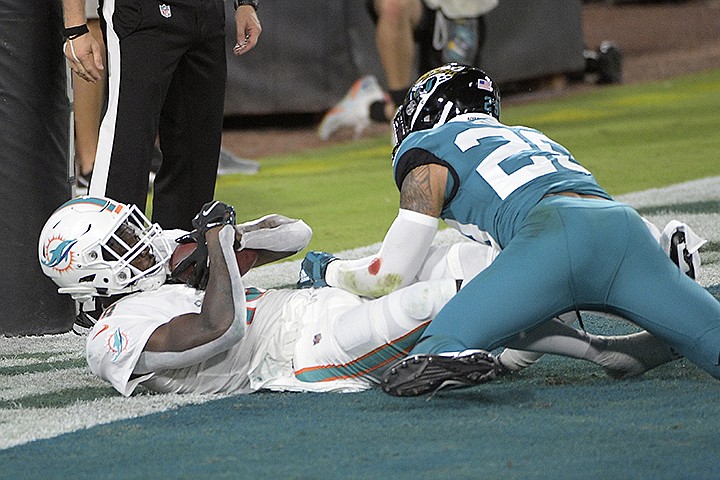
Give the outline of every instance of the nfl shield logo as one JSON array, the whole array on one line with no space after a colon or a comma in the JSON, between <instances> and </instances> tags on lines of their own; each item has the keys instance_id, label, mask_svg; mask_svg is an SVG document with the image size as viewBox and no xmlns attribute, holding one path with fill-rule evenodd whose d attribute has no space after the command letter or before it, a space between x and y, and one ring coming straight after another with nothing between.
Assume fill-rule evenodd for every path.
<instances>
[{"instance_id":1,"label":"nfl shield logo","mask_svg":"<svg viewBox=\"0 0 720 480\"><path fill-rule=\"evenodd\" d=\"M161 15L166 18L170 18L172 14L170 6L166 4L160 4L159 7Z\"/></svg>"}]
</instances>

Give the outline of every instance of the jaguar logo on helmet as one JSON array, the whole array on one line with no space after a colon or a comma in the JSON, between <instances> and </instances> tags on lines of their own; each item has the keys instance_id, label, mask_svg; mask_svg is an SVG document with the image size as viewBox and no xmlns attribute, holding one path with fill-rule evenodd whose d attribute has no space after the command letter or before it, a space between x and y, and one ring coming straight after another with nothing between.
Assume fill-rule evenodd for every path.
<instances>
[{"instance_id":1,"label":"jaguar logo on helmet","mask_svg":"<svg viewBox=\"0 0 720 480\"><path fill-rule=\"evenodd\" d=\"M433 77L430 77L422 86L424 93L428 93L432 91L437 82L437 78Z\"/></svg>"},{"instance_id":2,"label":"jaguar logo on helmet","mask_svg":"<svg viewBox=\"0 0 720 480\"><path fill-rule=\"evenodd\" d=\"M427 72L416 81L415 85L421 84L425 82L429 79L432 80L432 86L437 82L442 83L448 80L458 73L465 71L469 67L456 63L449 63L431 70Z\"/></svg>"}]
</instances>

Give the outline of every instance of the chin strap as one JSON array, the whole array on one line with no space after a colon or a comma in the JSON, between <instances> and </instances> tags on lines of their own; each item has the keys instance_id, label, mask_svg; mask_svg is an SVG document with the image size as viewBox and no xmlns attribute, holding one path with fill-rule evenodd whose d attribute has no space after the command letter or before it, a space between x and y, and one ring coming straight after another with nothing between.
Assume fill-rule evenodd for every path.
<instances>
[{"instance_id":1,"label":"chin strap","mask_svg":"<svg viewBox=\"0 0 720 480\"><path fill-rule=\"evenodd\" d=\"M69 294L72 299L80 303L84 303L90 300L97 295L97 291L94 287L78 286L71 287L64 287L58 288L58 293L63 294Z\"/></svg>"},{"instance_id":2,"label":"chin strap","mask_svg":"<svg viewBox=\"0 0 720 480\"><path fill-rule=\"evenodd\" d=\"M135 291L145 291L154 290L158 288L164 284L167 279L167 276L165 268L162 268L150 275L139 278L135 283L134 287L130 290Z\"/></svg>"}]
</instances>

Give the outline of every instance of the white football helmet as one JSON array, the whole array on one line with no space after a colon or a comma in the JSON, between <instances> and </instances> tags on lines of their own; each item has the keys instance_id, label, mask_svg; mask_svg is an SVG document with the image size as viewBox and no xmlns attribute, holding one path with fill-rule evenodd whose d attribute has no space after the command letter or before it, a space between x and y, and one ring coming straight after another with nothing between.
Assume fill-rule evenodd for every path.
<instances>
[{"instance_id":1,"label":"white football helmet","mask_svg":"<svg viewBox=\"0 0 720 480\"><path fill-rule=\"evenodd\" d=\"M40 236L38 248L39 259L42 271L59 286L58 292L70 294L75 300L82 302L96 296L107 296L157 288L164 283L167 277L166 265L169 261L172 251L169 241L165 238L159 225L153 224L135 205L126 205L106 198L83 196L68 201L56 210L47 221Z\"/></svg>"}]
</instances>

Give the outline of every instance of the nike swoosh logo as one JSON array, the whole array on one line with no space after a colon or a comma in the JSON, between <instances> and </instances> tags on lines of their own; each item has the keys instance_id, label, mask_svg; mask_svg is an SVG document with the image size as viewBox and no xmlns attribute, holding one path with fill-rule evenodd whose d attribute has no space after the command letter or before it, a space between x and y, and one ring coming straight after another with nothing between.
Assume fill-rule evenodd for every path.
<instances>
[{"instance_id":1,"label":"nike swoosh logo","mask_svg":"<svg viewBox=\"0 0 720 480\"><path fill-rule=\"evenodd\" d=\"M93 340L102 333L106 330L110 329L109 328L108 324L103 324L103 327L93 336Z\"/></svg>"},{"instance_id":2,"label":"nike swoosh logo","mask_svg":"<svg viewBox=\"0 0 720 480\"><path fill-rule=\"evenodd\" d=\"M202 214L205 216L209 214L212 210L219 202L218 201L214 201L212 205L205 210L202 211Z\"/></svg>"}]
</instances>

